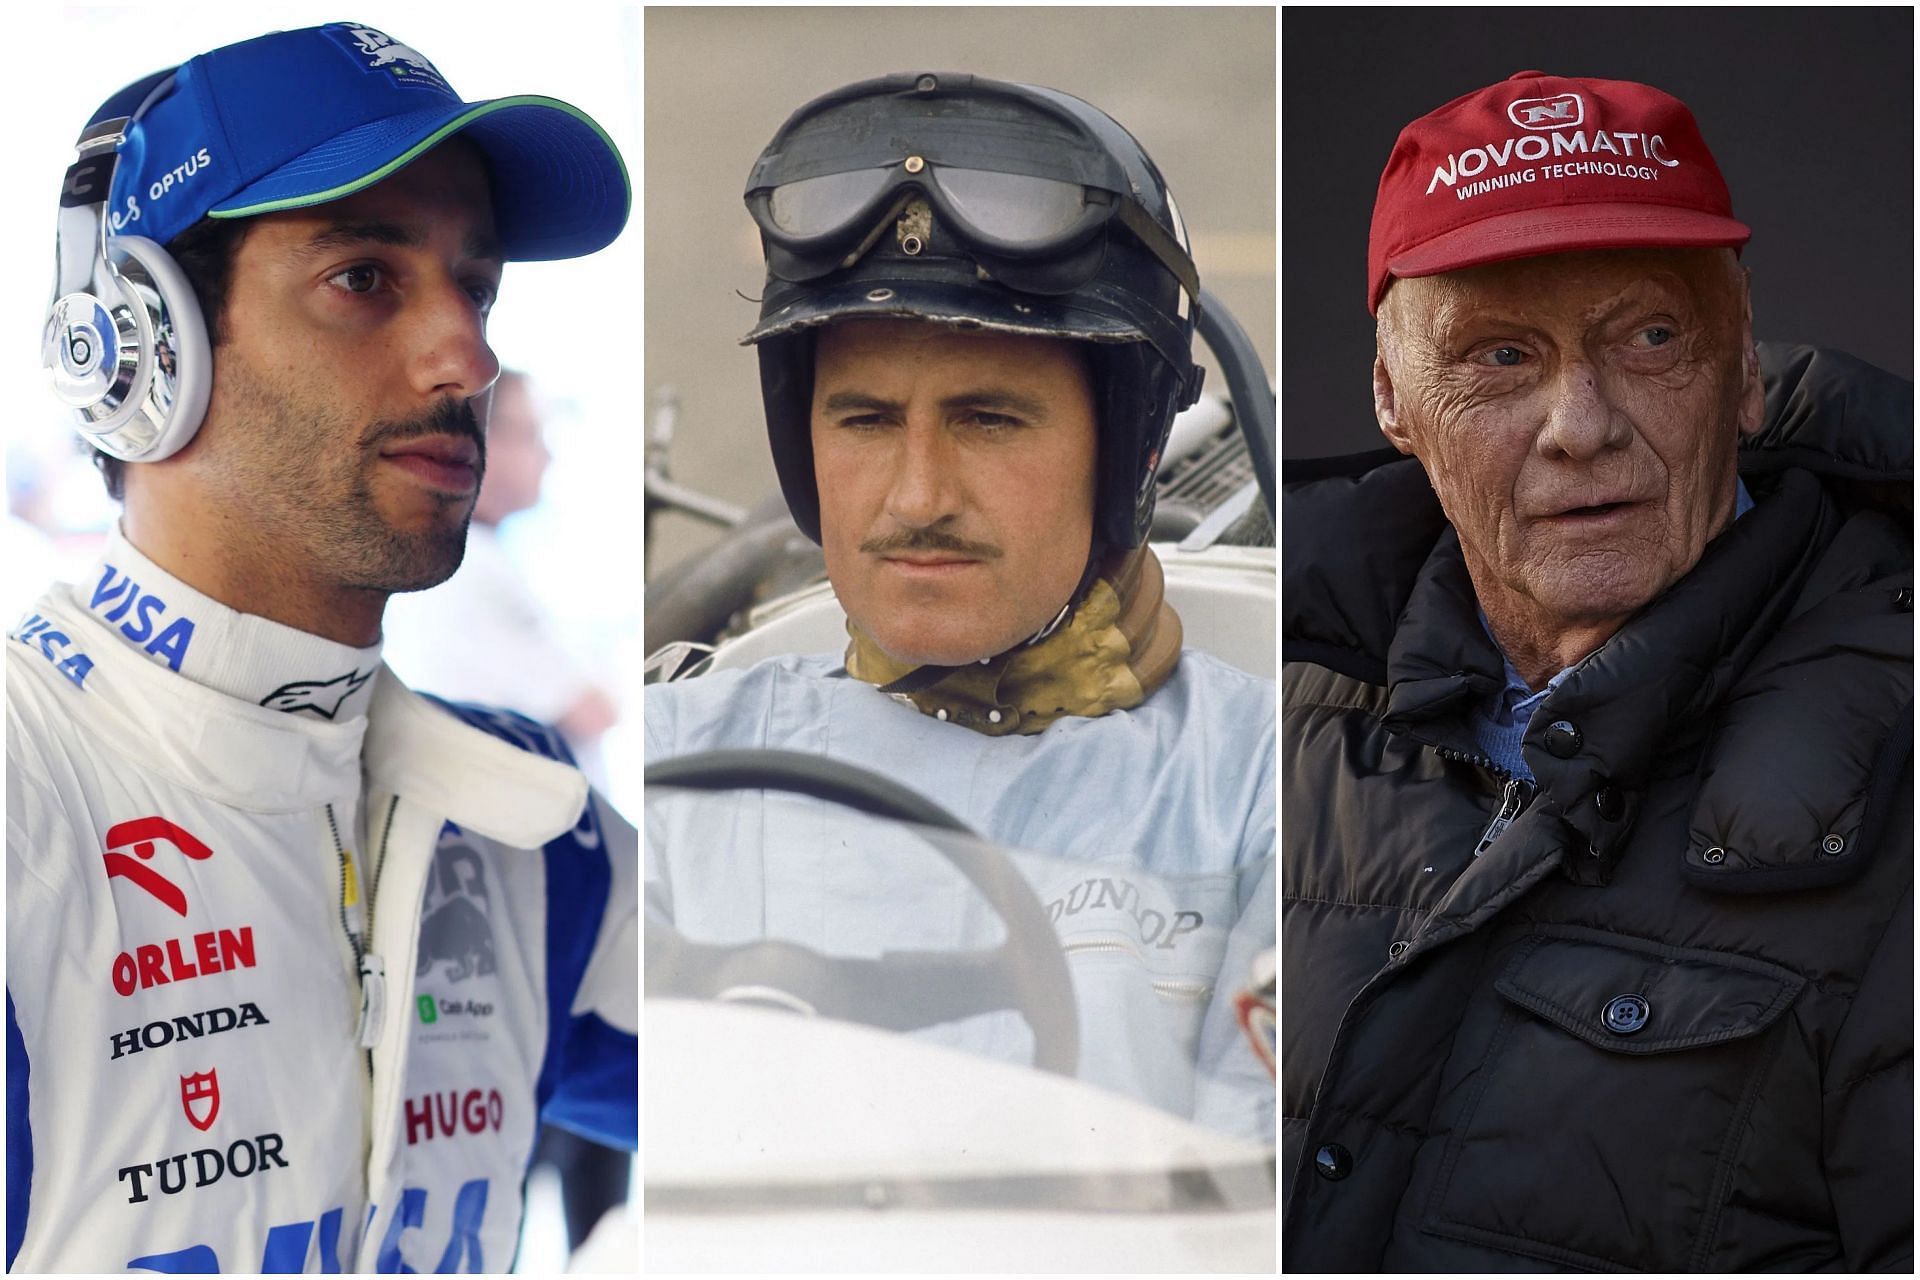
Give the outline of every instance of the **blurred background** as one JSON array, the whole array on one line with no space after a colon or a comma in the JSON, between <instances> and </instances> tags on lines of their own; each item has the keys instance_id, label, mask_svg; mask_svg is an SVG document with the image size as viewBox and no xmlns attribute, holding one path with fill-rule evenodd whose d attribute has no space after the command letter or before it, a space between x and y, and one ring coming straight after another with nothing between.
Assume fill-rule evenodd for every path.
<instances>
[{"instance_id":1,"label":"blurred background","mask_svg":"<svg viewBox=\"0 0 1920 1280\"><path fill-rule=\"evenodd\" d=\"M8 165L11 198L0 210L0 230L19 261L0 281L0 374L9 516L0 582L10 622L54 578L75 576L92 559L118 512L46 386L39 364L40 334L51 289L56 196L76 138L96 107L122 85L206 50L274 30L345 20L368 23L423 52L467 100L530 93L559 97L587 111L623 149L637 193L641 63L639 5L570 6L563 23L507 12L479 21L474 5L390 0L361 5L250 0L246 3L58 5L23 10L15 39L36 55L19 61L0 93L13 124ZM626 304L639 291L638 203L623 239L590 259L509 265L488 333L503 364L528 371L550 462L529 506L524 491L499 500L491 568L518 578L526 594L516 603L538 616L544 663L567 664L577 697L590 690L605 702L581 723L597 723L598 781L618 809L639 818L641 607L636 489L641 467L640 396L631 362L599 349L608 307ZM553 1173L543 1166L530 1179L528 1216L517 1270L550 1275L569 1265L568 1229ZM417 689L444 690L473 673L401 651L394 637L405 611L437 612L434 592L397 598L387 625L396 669ZM637 1237L631 1224L576 1260L618 1272L638 1269ZM470 633L464 665L504 669L525 649L489 652ZM632 1194L623 1171L613 1199Z\"/></svg>"},{"instance_id":2,"label":"blurred background","mask_svg":"<svg viewBox=\"0 0 1920 1280\"><path fill-rule=\"evenodd\" d=\"M1312 457L1384 447L1370 405L1373 323L1364 306L1368 227L1380 173L1402 126L1457 97L1526 69L1645 82L1676 96L1692 110L1731 190L1734 214L1754 231L1742 260L1751 270L1755 337L1836 347L1910 379L1913 372L1913 8L1522 8L1288 8L1283 15L1287 284L1280 397L1282 457Z\"/></svg>"},{"instance_id":3,"label":"blurred background","mask_svg":"<svg viewBox=\"0 0 1920 1280\"><path fill-rule=\"evenodd\" d=\"M753 350L736 344L757 318L764 268L756 229L741 200L748 170L780 124L810 98L847 83L899 71L955 71L1041 84L1079 96L1113 116L1141 142L1166 177L1188 226L1201 279L1240 320L1272 373L1275 334L1275 14L1265 8L791 8L647 8L645 15L645 376L650 399L671 391L679 406L669 462L677 482L746 508L776 491ZM671 511L654 521L647 558L648 579L714 543L718 528ZM1216 366L1207 386L1220 388Z\"/></svg>"}]
</instances>

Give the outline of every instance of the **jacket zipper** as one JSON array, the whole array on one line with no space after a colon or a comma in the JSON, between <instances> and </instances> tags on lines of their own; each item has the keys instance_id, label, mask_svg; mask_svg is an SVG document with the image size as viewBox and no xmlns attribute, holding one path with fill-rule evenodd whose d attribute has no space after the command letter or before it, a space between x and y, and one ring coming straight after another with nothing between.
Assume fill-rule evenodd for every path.
<instances>
[{"instance_id":1,"label":"jacket zipper","mask_svg":"<svg viewBox=\"0 0 1920 1280\"><path fill-rule=\"evenodd\" d=\"M1473 850L1473 857L1480 857L1501 833L1523 812L1537 791L1535 784L1513 774L1484 755L1434 745L1432 749L1444 759L1455 762L1471 764L1488 770L1504 781L1501 804Z\"/></svg>"},{"instance_id":2,"label":"jacket zipper","mask_svg":"<svg viewBox=\"0 0 1920 1280\"><path fill-rule=\"evenodd\" d=\"M1506 782L1500 807L1489 824L1473 852L1473 856L1477 858L1487 850L1501 833L1522 813L1534 795L1535 789L1532 783L1517 777L1509 777Z\"/></svg>"}]
</instances>

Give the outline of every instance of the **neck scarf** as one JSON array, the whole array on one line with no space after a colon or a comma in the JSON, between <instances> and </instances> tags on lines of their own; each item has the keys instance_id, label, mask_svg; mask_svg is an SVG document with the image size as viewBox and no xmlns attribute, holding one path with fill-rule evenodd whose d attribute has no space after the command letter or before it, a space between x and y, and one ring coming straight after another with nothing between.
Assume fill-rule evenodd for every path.
<instances>
[{"instance_id":1,"label":"neck scarf","mask_svg":"<svg viewBox=\"0 0 1920 1280\"><path fill-rule=\"evenodd\" d=\"M890 695L930 716L992 736L1039 733L1064 716L1094 717L1138 706L1170 677L1178 661L1182 632L1178 616L1163 599L1164 575L1150 548L1144 545L1108 555L1093 585L1065 623L1042 639L949 671L924 687ZM850 618L846 667L853 677L884 688L921 668L886 655Z\"/></svg>"}]
</instances>

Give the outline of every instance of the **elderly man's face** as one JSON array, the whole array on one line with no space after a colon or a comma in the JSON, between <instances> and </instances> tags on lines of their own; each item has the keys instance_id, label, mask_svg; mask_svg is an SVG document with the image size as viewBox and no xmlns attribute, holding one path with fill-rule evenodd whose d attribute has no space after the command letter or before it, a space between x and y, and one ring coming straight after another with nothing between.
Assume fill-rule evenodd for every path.
<instances>
[{"instance_id":1,"label":"elderly man's face","mask_svg":"<svg viewBox=\"0 0 1920 1280\"><path fill-rule=\"evenodd\" d=\"M1533 633L1621 621L1688 572L1733 516L1737 436L1760 427L1763 395L1752 346L1744 275L1726 250L1621 250L1544 256L1393 283L1382 308L1374 397L1382 429L1396 448L1419 457L1457 533L1477 592L1498 632L1505 614Z\"/></svg>"}]
</instances>

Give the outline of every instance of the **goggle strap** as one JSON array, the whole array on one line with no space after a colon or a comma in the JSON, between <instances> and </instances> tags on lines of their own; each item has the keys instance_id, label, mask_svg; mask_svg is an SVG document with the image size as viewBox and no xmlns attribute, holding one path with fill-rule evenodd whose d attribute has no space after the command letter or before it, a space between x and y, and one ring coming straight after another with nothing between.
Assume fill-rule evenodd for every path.
<instances>
[{"instance_id":1,"label":"goggle strap","mask_svg":"<svg viewBox=\"0 0 1920 1280\"><path fill-rule=\"evenodd\" d=\"M1118 215L1123 224L1166 266L1187 292L1193 305L1197 308L1201 299L1197 271L1190 257L1174 238L1134 200L1124 197L1119 200Z\"/></svg>"},{"instance_id":2,"label":"goggle strap","mask_svg":"<svg viewBox=\"0 0 1920 1280\"><path fill-rule=\"evenodd\" d=\"M872 228L853 250L848 253L839 263L841 269L851 268L874 247L889 230L893 229L904 210L914 197L913 189L896 191L896 196L884 215L876 219Z\"/></svg>"}]
</instances>

